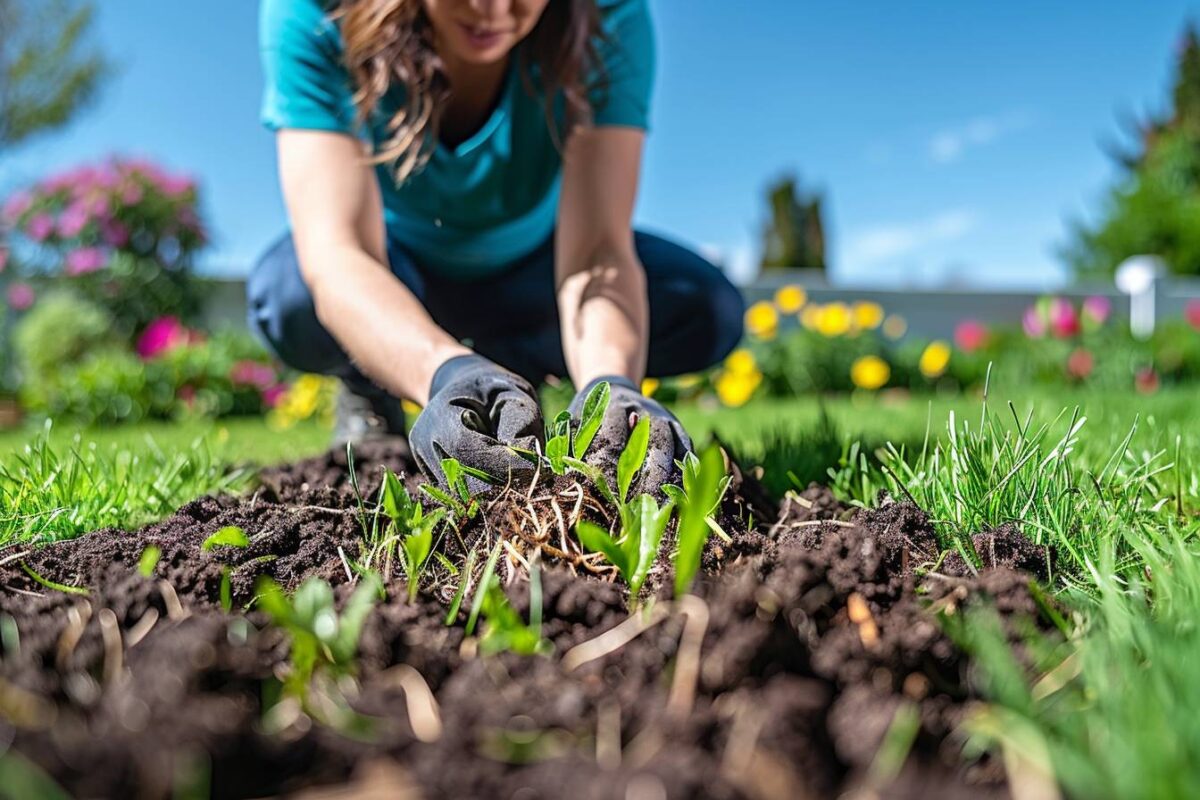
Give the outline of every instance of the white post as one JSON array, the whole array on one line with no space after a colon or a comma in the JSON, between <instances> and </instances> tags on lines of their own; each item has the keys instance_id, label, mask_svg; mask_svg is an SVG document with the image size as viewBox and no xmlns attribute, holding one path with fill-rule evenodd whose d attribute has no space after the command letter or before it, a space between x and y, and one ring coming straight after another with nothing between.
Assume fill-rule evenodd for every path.
<instances>
[{"instance_id":1,"label":"white post","mask_svg":"<svg viewBox=\"0 0 1200 800\"><path fill-rule=\"evenodd\" d=\"M1115 282L1118 289L1130 297L1130 324L1131 334L1138 339L1148 339L1154 332L1156 321L1156 283L1166 272L1165 264L1160 257L1143 255L1131 257L1120 264L1116 271Z\"/></svg>"}]
</instances>

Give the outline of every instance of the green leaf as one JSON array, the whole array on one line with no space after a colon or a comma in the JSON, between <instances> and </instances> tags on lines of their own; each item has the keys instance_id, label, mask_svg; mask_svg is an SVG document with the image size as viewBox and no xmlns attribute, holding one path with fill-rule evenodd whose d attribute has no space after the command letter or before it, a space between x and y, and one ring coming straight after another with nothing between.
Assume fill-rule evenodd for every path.
<instances>
[{"instance_id":1,"label":"green leaf","mask_svg":"<svg viewBox=\"0 0 1200 800\"><path fill-rule=\"evenodd\" d=\"M293 615L291 605L282 588L279 584L270 578L263 576L256 583L257 606L265 612L277 626L286 627L291 624Z\"/></svg>"},{"instance_id":2,"label":"green leaf","mask_svg":"<svg viewBox=\"0 0 1200 800\"><path fill-rule=\"evenodd\" d=\"M231 573L229 566L223 566L221 574L221 579L219 589L219 596L220 606L224 612L229 613L232 607L232 596L230 575Z\"/></svg>"},{"instance_id":3,"label":"green leaf","mask_svg":"<svg viewBox=\"0 0 1200 800\"><path fill-rule=\"evenodd\" d=\"M606 530L595 524L586 520L580 520L576 527L577 536L582 544L591 551L600 552L615 566L628 581L630 573L629 566L629 561L625 553Z\"/></svg>"},{"instance_id":4,"label":"green leaf","mask_svg":"<svg viewBox=\"0 0 1200 800\"><path fill-rule=\"evenodd\" d=\"M607 480L599 469L576 458L566 457L563 462L569 467L581 473L590 480L608 503L614 506L620 505Z\"/></svg>"},{"instance_id":5,"label":"green leaf","mask_svg":"<svg viewBox=\"0 0 1200 800\"><path fill-rule=\"evenodd\" d=\"M560 475L565 473L565 464L564 460L568 454L569 448L569 437L565 435L560 435L550 438L546 443L545 452L546 458L552 470L555 474Z\"/></svg>"},{"instance_id":6,"label":"green leaf","mask_svg":"<svg viewBox=\"0 0 1200 800\"><path fill-rule=\"evenodd\" d=\"M336 624L330 630L328 620L334 612L334 597L332 589L326 581L316 577L310 577L304 581L296 591L291 602L295 622L316 634L320 639L325 640L326 636L332 636L336 629Z\"/></svg>"},{"instance_id":7,"label":"green leaf","mask_svg":"<svg viewBox=\"0 0 1200 800\"><path fill-rule=\"evenodd\" d=\"M632 598L636 598L657 556L660 544L673 510L673 505L669 502L661 508L652 496L643 493L634 501L635 515L635 530L630 547L636 546L636 564L628 581Z\"/></svg>"},{"instance_id":8,"label":"green leaf","mask_svg":"<svg viewBox=\"0 0 1200 800\"><path fill-rule=\"evenodd\" d=\"M220 529L208 537L202 544L202 551L207 552L219 546L228 546L240 548L247 547L250 543L249 537L242 528L235 526L227 526Z\"/></svg>"},{"instance_id":9,"label":"green leaf","mask_svg":"<svg viewBox=\"0 0 1200 800\"><path fill-rule=\"evenodd\" d=\"M486 563L480 581L473 597L471 609L464 633L469 636L473 633L484 602L486 591L500 556L502 545L502 541L497 541Z\"/></svg>"},{"instance_id":10,"label":"green leaf","mask_svg":"<svg viewBox=\"0 0 1200 800\"><path fill-rule=\"evenodd\" d=\"M336 635L330 645L330 649L337 664L349 665L355 655L363 628L371 610L379 599L383 588L382 580L376 573L370 572L362 576L357 587L343 610L338 622Z\"/></svg>"},{"instance_id":11,"label":"green leaf","mask_svg":"<svg viewBox=\"0 0 1200 800\"><path fill-rule=\"evenodd\" d=\"M629 489L635 477L644 464L647 453L650 428L650 420L649 416L643 416L631 431L627 442L618 460L617 470L618 486L618 497L621 502L625 502L628 496Z\"/></svg>"},{"instance_id":12,"label":"green leaf","mask_svg":"<svg viewBox=\"0 0 1200 800\"><path fill-rule=\"evenodd\" d=\"M433 484L420 484L420 490L435 501L452 510L457 514L461 514L465 509L464 504L456 498Z\"/></svg>"},{"instance_id":13,"label":"green leaf","mask_svg":"<svg viewBox=\"0 0 1200 800\"><path fill-rule=\"evenodd\" d=\"M709 445L700 458L696 459L694 469L685 469L685 481L690 473L689 488L684 501L679 507L678 541L675 562L674 593L677 598L687 592L698 570L704 545L712 531L707 519L715 504L719 502L725 475L724 459L718 445Z\"/></svg>"},{"instance_id":14,"label":"green leaf","mask_svg":"<svg viewBox=\"0 0 1200 800\"><path fill-rule=\"evenodd\" d=\"M384 480L381 492L381 502L386 514L395 522L409 517L413 501L403 484L395 473L390 470L385 470Z\"/></svg>"},{"instance_id":15,"label":"green leaf","mask_svg":"<svg viewBox=\"0 0 1200 800\"><path fill-rule=\"evenodd\" d=\"M459 468L464 476L468 476L473 477L490 485L494 485L500 482L498 478L481 469L467 465L459 463ZM465 481L462 484L465 491L466 486ZM469 491L465 499L469 496Z\"/></svg>"},{"instance_id":16,"label":"green leaf","mask_svg":"<svg viewBox=\"0 0 1200 800\"><path fill-rule=\"evenodd\" d=\"M139 558L137 570L144 577L148 578L152 576L161 556L161 549L155 545L149 545L143 551Z\"/></svg>"},{"instance_id":17,"label":"green leaf","mask_svg":"<svg viewBox=\"0 0 1200 800\"><path fill-rule=\"evenodd\" d=\"M585 399L574 444L573 455L582 460L602 423L610 401L611 389L610 384L606 381L601 381L594 386Z\"/></svg>"},{"instance_id":18,"label":"green leaf","mask_svg":"<svg viewBox=\"0 0 1200 800\"><path fill-rule=\"evenodd\" d=\"M457 620L460 608L473 573L473 569L477 556L477 551L472 550L469 554L465 565L461 574L462 576L445 618L445 626L451 626Z\"/></svg>"}]
</instances>

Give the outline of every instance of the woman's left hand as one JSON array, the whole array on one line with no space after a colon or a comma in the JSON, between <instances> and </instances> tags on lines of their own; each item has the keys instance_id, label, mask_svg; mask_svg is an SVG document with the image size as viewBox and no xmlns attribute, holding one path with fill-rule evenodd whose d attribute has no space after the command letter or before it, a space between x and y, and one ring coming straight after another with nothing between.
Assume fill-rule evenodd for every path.
<instances>
[{"instance_id":1,"label":"woman's left hand","mask_svg":"<svg viewBox=\"0 0 1200 800\"><path fill-rule=\"evenodd\" d=\"M615 475L616 464L637 421L644 417L650 420L649 444L644 465L632 487L632 495L646 493L658 496L663 485L672 482L677 472L676 460L681 460L692 448L692 441L676 417L657 401L643 395L635 383L624 376L602 376L591 381L577 393L569 407L573 419L578 420L589 392L601 381L610 383L610 400L600 427L584 457L584 461L605 471L611 483Z\"/></svg>"}]
</instances>

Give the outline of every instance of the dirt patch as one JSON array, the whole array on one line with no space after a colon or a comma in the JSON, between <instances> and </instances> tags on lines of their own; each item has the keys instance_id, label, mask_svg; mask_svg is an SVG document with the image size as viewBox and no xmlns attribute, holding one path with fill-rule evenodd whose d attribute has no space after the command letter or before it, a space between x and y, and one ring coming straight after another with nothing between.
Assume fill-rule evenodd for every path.
<instances>
[{"instance_id":1,"label":"dirt patch","mask_svg":"<svg viewBox=\"0 0 1200 800\"><path fill-rule=\"evenodd\" d=\"M675 604L666 597L670 568L660 561L651 580L660 596L648 615L630 618L624 589L604 575L547 560L543 580L543 634L555 645L552 657L478 656L460 624L445 626L445 585L406 603L403 580L395 579L364 629L352 705L376 721L368 737L355 739L301 719L277 734L263 720L263 687L287 659L287 639L259 613L238 612L253 599L256 576L269 575L290 589L310 574L323 576L348 595L348 565L361 556L357 501L347 478L343 452L267 472L264 489L246 498L200 498L166 520L133 533L102 531L0 563L0 613L15 620L20 639L0 660L0 738L78 796L163 797L205 785L214 797L252 797L305 790L316 798L334 784L396 796L797 798L862 792L864 796L1008 796L997 764L963 762L955 729L974 703L967 662L931 613L993 597L1003 614L1036 614L1025 575L1001 568L976 575L926 574L939 553L926 515L905 502L853 513L815 487L768 518L742 477L720 519L732 542L711 539L695 596ZM557 531L553 506L509 493L463 529L463 540L496 535L519 524L533 537ZM362 490L373 492L381 463L404 469L407 454L387 449L357 454ZM917 720L912 746L900 763L879 763L880 745L904 718ZM250 547L201 550L205 538L228 524L250 533ZM527 616L529 584L514 571L507 596ZM150 543L162 550L153 577L141 577L135 565ZM28 575L22 563L45 578L88 591L87 595L49 591ZM221 583L227 572L234 613L221 612ZM434 696L441 721L434 726L420 698ZM550 483L546 493L573 492L568 485ZM1027 568L1027 561L997 559L998 564Z\"/></svg>"}]
</instances>

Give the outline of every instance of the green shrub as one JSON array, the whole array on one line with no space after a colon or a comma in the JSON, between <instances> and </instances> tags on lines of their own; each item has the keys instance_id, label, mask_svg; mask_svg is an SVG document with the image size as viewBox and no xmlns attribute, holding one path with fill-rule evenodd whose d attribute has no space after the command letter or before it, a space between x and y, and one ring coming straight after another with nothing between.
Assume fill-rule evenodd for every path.
<instances>
[{"instance_id":1,"label":"green shrub","mask_svg":"<svg viewBox=\"0 0 1200 800\"><path fill-rule=\"evenodd\" d=\"M47 373L77 362L91 349L117 343L112 331L113 320L106 310L72 292L59 290L43 297L14 327L14 344L17 363L26 380L42 380Z\"/></svg>"}]
</instances>

